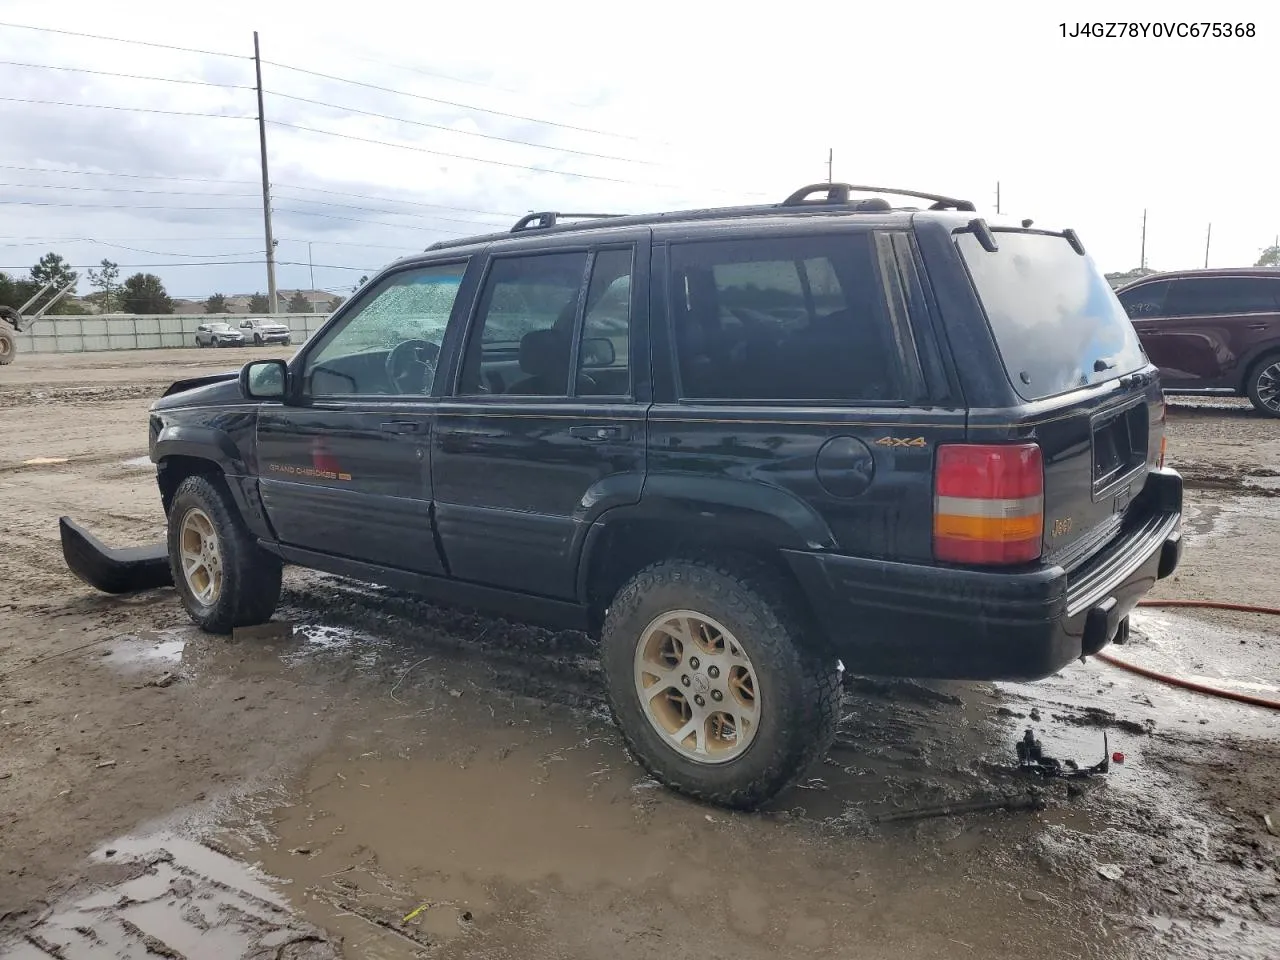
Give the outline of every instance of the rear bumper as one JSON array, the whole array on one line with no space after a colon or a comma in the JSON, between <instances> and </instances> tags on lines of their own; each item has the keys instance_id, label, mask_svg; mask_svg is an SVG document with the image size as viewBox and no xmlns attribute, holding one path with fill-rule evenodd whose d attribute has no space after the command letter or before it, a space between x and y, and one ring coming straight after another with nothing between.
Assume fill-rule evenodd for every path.
<instances>
[{"instance_id":1,"label":"rear bumper","mask_svg":"<svg viewBox=\"0 0 1280 960\"><path fill-rule=\"evenodd\" d=\"M1136 516L1104 549L1071 573L1058 566L1019 573L1003 573L872 560L800 551L785 552L832 646L850 671L923 678L1032 680L1046 677L1077 658L1098 652L1114 639L1131 611L1156 582L1172 574L1181 559L1182 480L1175 470L1152 471L1134 512Z\"/></svg>"},{"instance_id":2,"label":"rear bumper","mask_svg":"<svg viewBox=\"0 0 1280 960\"><path fill-rule=\"evenodd\" d=\"M109 549L71 519L64 516L59 521L61 543L65 562L70 570L81 580L99 590L114 594L125 594L172 585L173 581L166 544L162 542L146 547Z\"/></svg>"}]
</instances>

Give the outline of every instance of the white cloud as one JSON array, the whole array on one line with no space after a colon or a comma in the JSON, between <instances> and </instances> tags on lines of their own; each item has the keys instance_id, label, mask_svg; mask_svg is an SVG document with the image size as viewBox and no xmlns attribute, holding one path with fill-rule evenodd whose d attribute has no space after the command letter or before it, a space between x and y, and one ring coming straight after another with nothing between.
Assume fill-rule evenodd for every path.
<instances>
[{"instance_id":1,"label":"white cloud","mask_svg":"<svg viewBox=\"0 0 1280 960\"><path fill-rule=\"evenodd\" d=\"M1060 20L1202 21L1204 8L1186 2L1077 5L1069 11L1003 2L982 5L797 3L767 6L654 1L632 9L594 3L408 4L376 0L338 9L287 0L231 0L175 17L173 4L139 0L114 7L69 0L56 9L32 0L7 0L0 20L248 55L257 28L266 59L510 115L505 117L263 66L266 88L321 102L552 147L626 157L646 164L594 158L395 122L268 95L268 119L418 148L402 149L271 126L272 182L501 213L498 217L280 188L275 199L281 259L305 264L308 239L318 262L367 268L456 232L480 231L534 208L632 211L770 199L824 177L827 149L834 148L836 179L950 192L992 209L999 179L1005 212L1075 227L1104 269L1128 269L1138 260L1142 210L1149 209L1147 262L1161 269L1202 264L1206 224L1214 222L1211 264L1249 264L1280 230L1271 135L1263 114L1280 25L1259 0L1212 15L1257 24L1255 38L1063 39ZM78 208L0 205L0 236L166 238L146 249L233 253L261 247L256 129L253 122L0 103L0 164L249 181L241 185L0 171L0 183L248 195L234 198L0 187L0 198L79 204ZM250 85L251 62L0 27L0 60ZM254 116L253 92L0 66L0 96ZM177 294L263 287L261 267L154 267ZM162 259L83 242L17 247L0 238L0 265L21 266L51 246L78 262L154 263ZM432 154L424 150L593 175L601 180L552 175ZM353 282L358 272L316 268L319 286ZM308 283L306 265L280 267L282 287ZM218 212L129 209L130 205L235 207ZM537 118L623 135L608 137L515 118Z\"/></svg>"}]
</instances>

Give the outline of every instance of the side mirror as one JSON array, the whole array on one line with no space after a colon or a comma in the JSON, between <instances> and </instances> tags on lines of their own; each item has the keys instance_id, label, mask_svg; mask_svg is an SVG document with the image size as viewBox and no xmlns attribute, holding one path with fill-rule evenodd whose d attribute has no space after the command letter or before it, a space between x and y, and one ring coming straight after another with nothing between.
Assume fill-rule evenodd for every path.
<instances>
[{"instance_id":1,"label":"side mirror","mask_svg":"<svg viewBox=\"0 0 1280 960\"><path fill-rule=\"evenodd\" d=\"M582 365L588 367L607 367L612 365L616 358L616 352L612 341L607 338L589 338L583 340L581 345Z\"/></svg>"},{"instance_id":2,"label":"side mirror","mask_svg":"<svg viewBox=\"0 0 1280 960\"><path fill-rule=\"evenodd\" d=\"M238 377L241 393L246 399L259 400L283 399L286 394L288 379L288 368L285 361L277 359L253 361L243 366Z\"/></svg>"}]
</instances>

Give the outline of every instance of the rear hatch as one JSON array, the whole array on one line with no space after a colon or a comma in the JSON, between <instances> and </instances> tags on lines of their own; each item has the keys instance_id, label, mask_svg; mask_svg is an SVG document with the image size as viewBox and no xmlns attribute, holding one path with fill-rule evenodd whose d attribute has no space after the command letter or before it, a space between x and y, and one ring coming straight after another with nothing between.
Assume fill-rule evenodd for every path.
<instances>
[{"instance_id":1,"label":"rear hatch","mask_svg":"<svg viewBox=\"0 0 1280 960\"><path fill-rule=\"evenodd\" d=\"M1161 389L1129 319L1106 280L1073 234L996 228L986 235L997 247L989 251L974 231L957 232L955 240L985 314L1008 379L1022 403L1015 414L993 410L975 413L971 421L970 439L978 442L1007 424L1010 438L1033 440L1040 445L1044 467L1042 560L1070 569L1084 562L1118 532L1134 511L1142 509L1141 493L1149 470L1162 461L1164 405Z\"/></svg>"}]
</instances>

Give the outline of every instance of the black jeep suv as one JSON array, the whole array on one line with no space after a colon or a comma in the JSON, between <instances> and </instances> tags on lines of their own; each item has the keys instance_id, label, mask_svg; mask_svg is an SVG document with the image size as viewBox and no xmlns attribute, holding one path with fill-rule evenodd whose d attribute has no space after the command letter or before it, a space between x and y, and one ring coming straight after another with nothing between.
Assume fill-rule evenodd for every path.
<instances>
[{"instance_id":1,"label":"black jeep suv","mask_svg":"<svg viewBox=\"0 0 1280 960\"><path fill-rule=\"evenodd\" d=\"M837 717L840 671L933 678L1041 678L1113 641L1140 597L1179 563L1182 479L1163 465L1165 412L1159 382L1122 307L1074 233L979 218L972 204L930 194L821 183L774 205L640 216L529 215L509 232L441 244L389 266L340 309L290 361L255 360L237 375L177 383L151 409L149 443L168 520L172 576L194 621L214 633L269 619L279 597L283 563L299 564L550 627L582 629L598 636L612 710L635 756L664 783L700 798L747 808L774 796L827 750ZM920 197L922 209L851 193Z\"/></svg>"}]
</instances>

